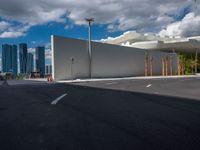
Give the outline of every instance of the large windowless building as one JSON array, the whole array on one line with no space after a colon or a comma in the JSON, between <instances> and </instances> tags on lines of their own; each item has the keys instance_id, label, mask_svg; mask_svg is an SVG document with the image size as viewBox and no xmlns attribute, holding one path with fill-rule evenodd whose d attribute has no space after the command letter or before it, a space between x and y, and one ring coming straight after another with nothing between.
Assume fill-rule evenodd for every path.
<instances>
[{"instance_id":1,"label":"large windowless building","mask_svg":"<svg viewBox=\"0 0 200 150\"><path fill-rule=\"evenodd\" d=\"M96 42L92 42L91 49L92 47L92 54L90 55L89 51L88 42L87 40L83 40L67 38L56 36L51 36L52 54L52 71L53 71L52 75L55 80L66 80L86 78L103 78L143 76L147 76L160 75L164 76L179 75L184 75L189 73L193 74L198 72L199 69L198 64L200 63L198 54L200 51L200 36L184 38L176 37L162 37L158 35L154 34L145 34L137 33L133 31L129 31L120 36L116 38L110 38ZM186 64L185 60L189 55L191 63Z\"/></svg>"},{"instance_id":2,"label":"large windowless building","mask_svg":"<svg viewBox=\"0 0 200 150\"><path fill-rule=\"evenodd\" d=\"M135 48L97 42L92 42L92 51L91 58L88 52L88 41L84 40L75 39L56 36L51 36L52 56L52 73L54 80L66 80L88 78L98 78L129 77L135 76L156 75L160 75L165 72L168 75L172 75L176 74L177 70L177 61L175 52L169 54L165 52L155 51L147 51L143 49ZM163 61L164 57L167 61Z\"/></svg>"}]
</instances>

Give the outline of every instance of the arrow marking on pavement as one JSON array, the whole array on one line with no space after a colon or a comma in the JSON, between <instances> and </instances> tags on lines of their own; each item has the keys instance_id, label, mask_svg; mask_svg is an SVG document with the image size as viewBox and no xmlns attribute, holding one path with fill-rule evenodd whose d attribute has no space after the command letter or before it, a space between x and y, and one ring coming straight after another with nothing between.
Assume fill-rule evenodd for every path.
<instances>
[{"instance_id":1,"label":"arrow marking on pavement","mask_svg":"<svg viewBox=\"0 0 200 150\"><path fill-rule=\"evenodd\" d=\"M56 105L58 102L59 101L67 95L67 93L64 94L57 98L53 101L51 103L52 105Z\"/></svg>"},{"instance_id":2,"label":"arrow marking on pavement","mask_svg":"<svg viewBox=\"0 0 200 150\"><path fill-rule=\"evenodd\" d=\"M152 84L150 84L146 86L148 88L152 86Z\"/></svg>"}]
</instances>

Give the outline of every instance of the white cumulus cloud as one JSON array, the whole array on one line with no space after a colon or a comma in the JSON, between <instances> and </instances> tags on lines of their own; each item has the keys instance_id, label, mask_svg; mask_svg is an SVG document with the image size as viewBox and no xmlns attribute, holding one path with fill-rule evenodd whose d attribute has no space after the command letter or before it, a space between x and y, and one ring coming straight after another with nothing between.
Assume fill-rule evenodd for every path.
<instances>
[{"instance_id":1,"label":"white cumulus cloud","mask_svg":"<svg viewBox=\"0 0 200 150\"><path fill-rule=\"evenodd\" d=\"M166 29L161 30L159 34L162 36L181 36L185 37L190 36L200 35L200 15L194 15L196 14L192 12L192 13L187 14L181 21L179 21L169 24L166 28Z\"/></svg>"},{"instance_id":2,"label":"white cumulus cloud","mask_svg":"<svg viewBox=\"0 0 200 150\"><path fill-rule=\"evenodd\" d=\"M2 31L8 28L10 25L9 23L5 21L1 21L0 24L0 31Z\"/></svg>"},{"instance_id":3,"label":"white cumulus cloud","mask_svg":"<svg viewBox=\"0 0 200 150\"><path fill-rule=\"evenodd\" d=\"M172 24L176 23L176 16L180 15L186 7L191 7L191 12L195 12L195 16L199 16L199 4L194 5L194 0L94 0L90 1L76 0L0 0L0 17L4 20L8 22L16 22L22 26L29 26L42 25L51 22L55 22L65 24L65 29L69 29L74 26L70 24L82 25L86 25L85 18L88 17L95 17L95 24L103 24L107 25L109 31L123 31L131 29L141 32L150 32L148 31L158 32L164 28L168 27ZM0 29L0 34L8 35L8 32L18 32L12 35L15 37L25 35L28 30L22 31L15 30L15 31L1 31ZM4 30L6 25L0 25Z\"/></svg>"},{"instance_id":4,"label":"white cumulus cloud","mask_svg":"<svg viewBox=\"0 0 200 150\"><path fill-rule=\"evenodd\" d=\"M16 24L18 25L14 24L8 22L2 21L4 22L1 29L1 26L0 29L0 38L15 38L19 37L24 36L29 29L30 27L30 25Z\"/></svg>"},{"instance_id":5,"label":"white cumulus cloud","mask_svg":"<svg viewBox=\"0 0 200 150\"><path fill-rule=\"evenodd\" d=\"M17 32L11 31L13 32L7 31L5 32L4 32L0 34L0 38L14 38L19 37L25 35L21 32Z\"/></svg>"}]
</instances>

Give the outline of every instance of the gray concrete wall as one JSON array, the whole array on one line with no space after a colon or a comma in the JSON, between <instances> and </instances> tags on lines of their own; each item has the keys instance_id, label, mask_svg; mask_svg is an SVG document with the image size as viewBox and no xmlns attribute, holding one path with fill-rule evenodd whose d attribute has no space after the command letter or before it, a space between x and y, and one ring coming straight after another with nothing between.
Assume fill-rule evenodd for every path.
<instances>
[{"instance_id":1,"label":"gray concrete wall","mask_svg":"<svg viewBox=\"0 0 200 150\"><path fill-rule=\"evenodd\" d=\"M85 41L67 38L58 37L56 36L52 36L52 58L53 56L52 63L52 74L54 79L56 80L60 80L76 78L88 78L89 74L89 69L88 65L89 63L88 61L87 44ZM72 62L72 57L74 60L73 64Z\"/></svg>"},{"instance_id":2,"label":"gray concrete wall","mask_svg":"<svg viewBox=\"0 0 200 150\"><path fill-rule=\"evenodd\" d=\"M140 76L144 76L145 72L145 66L144 62L145 54L145 50L120 46L101 43L96 42L92 42L92 68L91 70L93 78L119 77ZM73 39L56 36L52 36L51 42L52 48L52 64L53 78L56 80L65 80L85 78L89 78L89 65L88 46L88 42L84 40ZM153 75L161 75L161 58L162 52L151 52L154 59L153 64L157 67L152 67L154 68Z\"/></svg>"},{"instance_id":3,"label":"gray concrete wall","mask_svg":"<svg viewBox=\"0 0 200 150\"><path fill-rule=\"evenodd\" d=\"M130 48L126 47L99 43L92 43L92 70L92 77L96 78L107 77L122 77L133 76L144 75L144 50L134 48Z\"/></svg>"}]
</instances>

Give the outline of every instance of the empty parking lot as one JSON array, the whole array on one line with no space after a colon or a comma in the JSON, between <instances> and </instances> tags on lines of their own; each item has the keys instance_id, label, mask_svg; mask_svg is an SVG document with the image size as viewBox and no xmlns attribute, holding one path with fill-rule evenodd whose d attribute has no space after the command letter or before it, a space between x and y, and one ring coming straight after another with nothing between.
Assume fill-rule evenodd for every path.
<instances>
[{"instance_id":1,"label":"empty parking lot","mask_svg":"<svg viewBox=\"0 0 200 150\"><path fill-rule=\"evenodd\" d=\"M184 78L180 79L169 79L137 80L107 81L62 84L55 83L51 84L37 82L23 81L9 81L5 84L0 84L0 143L1 149L6 150L14 149L21 150L46 150L65 149L96 150L129 149L196 149L200 149L200 102L198 98L199 94L200 80L197 78Z\"/></svg>"}]
</instances>

